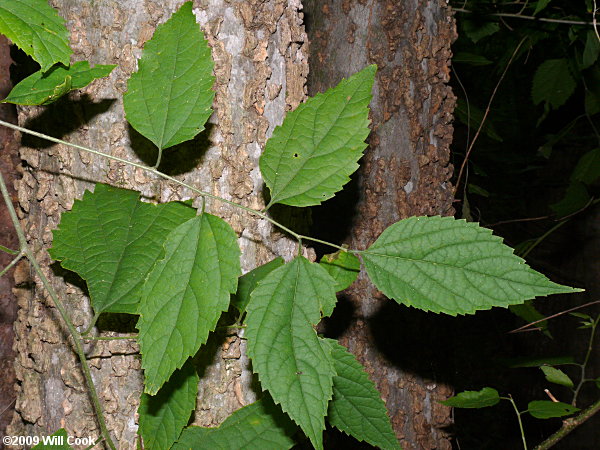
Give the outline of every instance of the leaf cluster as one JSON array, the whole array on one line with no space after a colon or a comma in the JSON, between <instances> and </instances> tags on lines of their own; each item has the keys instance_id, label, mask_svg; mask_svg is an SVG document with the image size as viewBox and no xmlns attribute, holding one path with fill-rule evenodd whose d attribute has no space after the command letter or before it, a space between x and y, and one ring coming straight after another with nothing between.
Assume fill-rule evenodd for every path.
<instances>
[{"instance_id":1,"label":"leaf cluster","mask_svg":"<svg viewBox=\"0 0 600 450\"><path fill-rule=\"evenodd\" d=\"M390 299L426 311L455 315L518 304L537 296L578 291L552 282L530 268L490 231L473 223L446 217L414 217L393 224L365 249L349 249L329 243L340 251L316 263L299 256L288 262L278 258L242 276L238 236L223 219L180 201L154 205L140 201L140 193L98 184L62 216L49 254L65 268L76 272L86 281L95 318L101 313L124 313L138 316L139 343L144 375L144 390L139 409L139 431L147 448L188 448L209 443L220 448L291 448L294 434L303 433L315 448L322 449L325 420L342 431L380 448L399 448L385 406L363 367L342 345L316 334L317 323L334 312L337 292L349 286L363 267L370 280ZM276 203L302 207L318 205L338 193L358 166L369 131L368 108L377 67L369 66L331 89L304 102L273 131L260 159L260 169L272 199L264 212L242 209L272 222L300 241L310 239L282 226L268 215L268 208ZM136 72L129 79L124 105L128 122L160 149L156 168L164 150L199 134L209 117L214 94L211 51L192 11L192 2L185 2L146 44ZM231 305L238 310L253 367L265 392L261 400L238 411L217 428L186 427L195 404L199 379L192 361ZM33 4L44 14L17 23L31 41L8 35L40 62L42 70L17 86L5 101L44 105L112 70L113 66L90 67L86 61L66 66L69 53L37 50L35 37L46 19L54 22L62 46L66 38L65 27L55 11L41 0L28 0L9 7L0 0L0 24L11 23L11 15L25 18ZM42 40L48 48L54 39Z\"/></svg>"}]
</instances>

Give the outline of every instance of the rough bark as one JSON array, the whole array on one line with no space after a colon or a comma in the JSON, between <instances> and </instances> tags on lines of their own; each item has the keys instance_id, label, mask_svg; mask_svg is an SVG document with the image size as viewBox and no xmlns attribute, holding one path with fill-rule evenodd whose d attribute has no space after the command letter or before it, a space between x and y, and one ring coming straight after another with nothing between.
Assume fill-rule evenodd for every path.
<instances>
[{"instance_id":1,"label":"rough bark","mask_svg":"<svg viewBox=\"0 0 600 450\"><path fill-rule=\"evenodd\" d=\"M449 181L452 171L449 161L449 146L453 131L450 122L455 100L448 85L449 75L450 44L455 38L454 22L446 2L406 0L360 0L354 1L310 0L305 2L307 29L311 43L309 94L322 91L369 64L375 63L379 66L372 104L372 133L353 190L349 189L351 199L339 206L333 203L314 219L323 225L318 229L323 233L327 221L333 222L339 239L341 217L356 203L352 227L346 235L346 242L353 248L366 248L389 225L405 217L416 215L451 215L453 194ZM450 424L450 410L437 402L450 396L452 390L439 379L423 343L435 345L433 315L420 314L409 308L399 308L374 289L364 274L346 293L346 321L350 315L353 323L342 330L336 324L336 334L362 362L379 388L386 403L395 430L404 447L410 449L450 449L449 437L441 428ZM320 214L326 215L328 219L319 219ZM340 212L330 213L337 207Z\"/></svg>"},{"instance_id":2,"label":"rough bark","mask_svg":"<svg viewBox=\"0 0 600 450\"><path fill-rule=\"evenodd\" d=\"M207 34L216 64L215 111L207 131L192 142L166 152L161 169L196 187L258 209L264 206L261 179L256 165L264 142L289 109L296 107L305 97L305 78L308 70L300 0L196 0L194 14ZM71 31L74 60L88 60L95 64L119 64L108 79L100 80L49 109L21 108L19 124L121 157L153 164L156 154L150 145L125 124L121 99L130 73L134 71L143 43L150 38L157 25L167 20L182 2L178 0L96 0L88 3L77 0L52 0ZM162 202L190 198L191 192L125 165L25 137L21 153L24 177L17 187L22 225L37 257L61 298L68 304L73 322L83 330L91 318L89 303L82 290L82 282L51 265L47 250L61 213L97 181L138 190L149 200ZM65 426L70 436L98 436L99 432L75 356L66 342L66 332L39 281L25 265L19 274L21 286L30 278L29 288L19 289L19 313L16 325L18 396L10 434L47 434ZM136 412L141 389L140 365L136 345L127 341L110 341L88 345L89 361L110 429L120 448L135 448ZM202 349L202 376L194 424L207 426L218 424L237 408L254 400L244 341L235 335L217 337ZM218 203L209 201L206 209L228 220L240 237L243 270L248 270L278 255L292 257L296 245L265 222ZM114 320L102 326L106 332L115 329ZM121 327L132 327L127 319Z\"/></svg>"},{"instance_id":3,"label":"rough bark","mask_svg":"<svg viewBox=\"0 0 600 450\"><path fill-rule=\"evenodd\" d=\"M14 267L0 278L0 434L3 434L12 416L11 412L15 401L14 385L16 381L13 363L15 355L12 348L14 339L13 324L17 314L17 305L16 298L12 291ZM18 161L18 145L13 131L7 128L0 127L0 168L12 198L16 201L16 196L13 184L17 176L16 168ZM12 61L10 54L9 42L4 36L0 36L0 98L4 98L12 88L9 70ZM0 208L0 244L14 250L18 250L18 240L8 213L8 208ZM0 118L5 121L16 123L16 110L12 105L0 104ZM0 252L0 268L4 268L13 260L14 256Z\"/></svg>"}]
</instances>

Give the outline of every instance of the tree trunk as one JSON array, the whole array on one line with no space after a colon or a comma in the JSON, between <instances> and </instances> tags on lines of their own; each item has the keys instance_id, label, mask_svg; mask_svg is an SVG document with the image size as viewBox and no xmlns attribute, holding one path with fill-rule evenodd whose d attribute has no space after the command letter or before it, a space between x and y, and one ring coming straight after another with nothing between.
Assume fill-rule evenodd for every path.
<instances>
[{"instance_id":1,"label":"tree trunk","mask_svg":"<svg viewBox=\"0 0 600 450\"><path fill-rule=\"evenodd\" d=\"M12 292L14 267L0 278L0 434L5 435L5 430L11 419L11 413L15 400L14 386L16 381L13 365L14 356L13 345L14 336L13 325L17 315L17 304L15 296ZM16 195L13 185L17 177L16 167L18 163L18 146L13 130L0 126L0 169L15 204ZM12 63L9 42L4 36L0 36L0 98L4 98L12 88L9 69ZM8 208L0 209L0 243L6 247L15 250L19 247L18 239L8 212ZM16 122L16 111L13 104L0 104L0 119L14 123ZM0 271L13 261L14 256L0 251Z\"/></svg>"},{"instance_id":2,"label":"tree trunk","mask_svg":"<svg viewBox=\"0 0 600 450\"><path fill-rule=\"evenodd\" d=\"M388 226L403 218L416 215L451 215L453 194L449 181L452 171L449 161L449 146L452 135L451 116L455 100L447 84L449 77L450 44L455 38L455 25L445 1L373 0L306 0L305 5L308 32L311 45L309 94L322 91L369 64L376 63L379 69L371 105L372 133L353 189L346 189L344 198L325 206L315 214L316 230L329 240L345 240L351 248L365 249ZM352 325L329 324L329 330L359 358L377 384L387 405L395 431L405 449L451 449L448 434L441 428L450 424L450 409L437 403L452 393L435 361L436 351L429 347L446 348L443 341L436 342L436 316L397 305L382 297L363 274L354 285L345 292L346 299L337 314ZM344 216L353 221L353 227L340 237Z\"/></svg>"},{"instance_id":3,"label":"tree trunk","mask_svg":"<svg viewBox=\"0 0 600 450\"><path fill-rule=\"evenodd\" d=\"M216 75L214 113L206 132L192 142L164 155L160 169L196 187L257 209L263 208L262 181L256 166L262 147L275 126L281 122L285 111L296 107L305 97L305 80L308 69L300 0L196 0L194 11L212 47ZM157 25L167 20L182 2L178 0L97 0L85 3L79 0L53 0L53 4L67 21L75 54L73 60L88 60L94 64L119 64L109 78L100 80L56 105L45 108L20 108L19 124L104 152L153 165L156 151L125 123L122 102L128 77L134 70L144 42L150 39ZM52 264L47 252L62 212L97 181L137 190L150 200L163 202L190 198L191 192L131 167L68 148L23 136L23 177L17 188L23 227L37 257L61 298L67 303L73 322L82 331L90 321L91 310L81 281ZM30 283L18 293L19 311L16 329L18 401L9 434L46 435L64 426L70 436L96 437L100 435L76 357L67 343L66 330L37 278L26 265L20 273L31 277ZM142 388L137 345L129 341L101 341L87 346L88 356L109 429L120 448L135 448L137 409ZM201 349L203 367L194 424L214 427L239 407L254 400L244 341L233 335L214 338ZM294 254L296 245L265 222L215 202L208 202L207 209L228 221L239 235L244 272L279 255L289 258ZM99 323L101 330L132 329L131 319L125 316L123 323Z\"/></svg>"}]
</instances>

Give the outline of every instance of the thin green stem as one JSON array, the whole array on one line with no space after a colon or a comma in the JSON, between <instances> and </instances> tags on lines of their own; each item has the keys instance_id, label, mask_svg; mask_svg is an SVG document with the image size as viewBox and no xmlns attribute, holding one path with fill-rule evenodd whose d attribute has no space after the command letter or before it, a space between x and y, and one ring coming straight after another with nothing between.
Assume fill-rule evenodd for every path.
<instances>
[{"instance_id":1,"label":"thin green stem","mask_svg":"<svg viewBox=\"0 0 600 450\"><path fill-rule=\"evenodd\" d=\"M194 192L202 197L209 198L229 205L266 220L281 230L286 232L292 236L297 240L303 239L324 244L334 248L346 250L338 245L325 241L305 236L295 232L267 215L263 212L256 210L207 192L198 189L190 185L150 167L131 161L76 144L71 143L37 132L0 120L0 124L12 129L28 134L56 143L97 155L144 170L164 179L171 181ZM358 250L347 250L351 252L358 252Z\"/></svg>"},{"instance_id":2,"label":"thin green stem","mask_svg":"<svg viewBox=\"0 0 600 450\"><path fill-rule=\"evenodd\" d=\"M342 250L351 253L359 253L363 251L357 250L349 249L339 245L335 244L322 240L308 236L303 235L299 235L298 238L302 240L306 240L314 242L323 244L339 250Z\"/></svg>"},{"instance_id":3,"label":"thin green stem","mask_svg":"<svg viewBox=\"0 0 600 450\"><path fill-rule=\"evenodd\" d=\"M151 167L101 152L100 151L65 141L37 132L0 120L0 125L53 142L107 158L125 164L142 169L164 179L171 181L194 192L200 196L208 198L230 205L266 220L275 226L291 235L297 240L300 235L259 211L253 209L210 193L198 189L190 185L157 170Z\"/></svg>"},{"instance_id":4,"label":"thin green stem","mask_svg":"<svg viewBox=\"0 0 600 450\"><path fill-rule=\"evenodd\" d=\"M594 321L591 328L590 337L588 342L588 346L586 354L583 363L580 365L581 369L581 377L579 382L574 391L572 402L571 405L575 406L579 392L586 381L586 373L587 365L589 361L593 348L594 340L597 327L600 320L600 314Z\"/></svg>"},{"instance_id":5,"label":"thin green stem","mask_svg":"<svg viewBox=\"0 0 600 450\"><path fill-rule=\"evenodd\" d=\"M105 341L114 340L134 340L138 339L138 335L136 334L137 335L123 336L106 336L86 337L82 337L82 339L86 341L93 340L107 340Z\"/></svg>"},{"instance_id":6,"label":"thin green stem","mask_svg":"<svg viewBox=\"0 0 600 450\"><path fill-rule=\"evenodd\" d=\"M510 402L515 412L517 417L521 435L524 450L528 449L525 435L522 421L521 416L522 413L519 411L517 406L512 397L509 393L509 397L499 397L503 400L506 400Z\"/></svg>"},{"instance_id":7,"label":"thin green stem","mask_svg":"<svg viewBox=\"0 0 600 450\"><path fill-rule=\"evenodd\" d=\"M0 172L0 189L19 240L21 253L25 255L38 275L44 287L52 299L67 328L72 339L80 362L83 374L87 384L92 402L101 431L107 443L112 450L117 450L113 443L106 425L102 409L93 381L80 336L68 315L65 307L43 272L28 244L25 236L20 224L5 183L4 178Z\"/></svg>"},{"instance_id":8,"label":"thin green stem","mask_svg":"<svg viewBox=\"0 0 600 450\"><path fill-rule=\"evenodd\" d=\"M16 257L1 271L0 272L0 277L1 277L9 271L24 255L23 253L18 253Z\"/></svg>"},{"instance_id":9,"label":"thin green stem","mask_svg":"<svg viewBox=\"0 0 600 450\"><path fill-rule=\"evenodd\" d=\"M160 164L162 158L162 154L163 150L162 148L158 148L158 152L157 159L155 165L151 168L156 169L157 169Z\"/></svg>"},{"instance_id":10,"label":"thin green stem","mask_svg":"<svg viewBox=\"0 0 600 450\"><path fill-rule=\"evenodd\" d=\"M14 255L18 255L19 253L19 251L10 249L4 246L0 245L0 251L2 251L9 254Z\"/></svg>"},{"instance_id":11,"label":"thin green stem","mask_svg":"<svg viewBox=\"0 0 600 450\"><path fill-rule=\"evenodd\" d=\"M86 450L90 450L100 443L102 440L102 438L97 439L93 444L92 444L85 449Z\"/></svg>"},{"instance_id":12,"label":"thin green stem","mask_svg":"<svg viewBox=\"0 0 600 450\"><path fill-rule=\"evenodd\" d=\"M562 221L558 223L551 228L536 240L523 254L519 255L521 258L525 259L528 254L538 245L548 236L562 226L568 221L566 220L562 220Z\"/></svg>"},{"instance_id":13,"label":"thin green stem","mask_svg":"<svg viewBox=\"0 0 600 450\"><path fill-rule=\"evenodd\" d=\"M88 334L89 334L96 324L99 317L101 313L100 312L96 312L92 318L87 328L82 332L80 334L82 337L87 335Z\"/></svg>"}]
</instances>

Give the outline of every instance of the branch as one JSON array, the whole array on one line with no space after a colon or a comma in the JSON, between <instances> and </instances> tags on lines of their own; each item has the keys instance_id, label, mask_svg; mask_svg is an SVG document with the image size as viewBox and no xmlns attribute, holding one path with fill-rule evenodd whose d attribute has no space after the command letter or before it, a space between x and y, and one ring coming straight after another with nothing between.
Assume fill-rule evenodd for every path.
<instances>
[{"instance_id":1,"label":"branch","mask_svg":"<svg viewBox=\"0 0 600 450\"><path fill-rule=\"evenodd\" d=\"M574 417L565 419L560 429L550 437L534 448L534 450L545 450L550 448L556 444L562 439L597 413L600 409L600 399Z\"/></svg>"},{"instance_id":2,"label":"branch","mask_svg":"<svg viewBox=\"0 0 600 450\"><path fill-rule=\"evenodd\" d=\"M9 193L2 175L0 172L0 189L19 240L21 253L25 255L30 262L40 279L43 285L52 299L64 322L74 343L75 349L80 362L83 373L102 434L106 442L112 450L117 450L113 443L106 425L99 398L92 379L90 368L87 362L80 335L69 317L65 307L43 272L28 244L24 233L21 227Z\"/></svg>"},{"instance_id":3,"label":"branch","mask_svg":"<svg viewBox=\"0 0 600 450\"><path fill-rule=\"evenodd\" d=\"M572 25L583 25L594 26L594 22L582 21L578 21L566 19L557 19L529 16L520 14L508 13L489 13L484 16L496 17L511 18L515 18L534 21L540 22L551 23L565 24ZM453 10L459 12L468 14L472 14L475 12L461 8L453 8Z\"/></svg>"}]
</instances>

